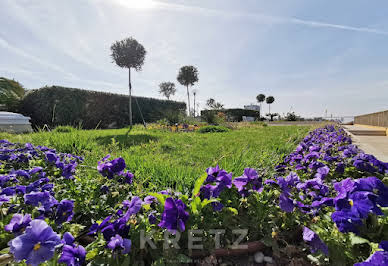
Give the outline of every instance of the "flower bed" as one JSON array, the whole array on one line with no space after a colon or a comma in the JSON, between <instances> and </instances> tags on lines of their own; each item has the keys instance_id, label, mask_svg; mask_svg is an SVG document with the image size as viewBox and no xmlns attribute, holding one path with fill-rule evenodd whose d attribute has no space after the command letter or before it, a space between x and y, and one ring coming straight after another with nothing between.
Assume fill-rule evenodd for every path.
<instances>
[{"instance_id":1,"label":"flower bed","mask_svg":"<svg viewBox=\"0 0 388 266\"><path fill-rule=\"evenodd\" d=\"M198 130L205 125L202 124L198 124L200 125L194 124L195 125L187 124L177 124L173 125L161 124L152 124L148 125L149 130L150 129L156 129L169 131L174 132L193 132Z\"/></svg>"},{"instance_id":2,"label":"flower bed","mask_svg":"<svg viewBox=\"0 0 388 266\"><path fill-rule=\"evenodd\" d=\"M46 147L10 143L5 140L0 141L0 203L2 208L0 245L4 252L11 254L9 260L35 265L48 261L64 263L68 265L97 264L127 265L139 262L177 264L190 262L194 258L212 256L222 259L229 254L239 254L245 256L249 253L259 251L269 261L273 259L280 264L304 264L308 260L323 264L349 265L366 260L363 265L382 265L388 258L388 214L388 187L384 184L388 175L388 165L363 152L351 144L351 140L342 129L332 126L313 130L276 168L277 175L268 177L267 170L246 168L241 176L233 178L232 174L218 167L208 168L205 174L198 179L190 196L169 190L144 194L134 175L126 167L125 161L121 158L111 159L108 155L97 163L94 176L85 176L81 157L60 153ZM93 202L84 199L85 194L93 195Z\"/></svg>"}]
</instances>

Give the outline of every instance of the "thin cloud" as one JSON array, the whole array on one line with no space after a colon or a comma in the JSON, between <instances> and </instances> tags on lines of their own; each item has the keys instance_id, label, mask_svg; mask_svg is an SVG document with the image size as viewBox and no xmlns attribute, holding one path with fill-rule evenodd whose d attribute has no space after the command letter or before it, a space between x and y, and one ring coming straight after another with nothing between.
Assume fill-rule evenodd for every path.
<instances>
[{"instance_id":1,"label":"thin cloud","mask_svg":"<svg viewBox=\"0 0 388 266\"><path fill-rule=\"evenodd\" d=\"M291 23L305 25L313 27L321 27L338 29L350 31L355 31L359 32L372 33L382 35L388 35L388 32L382 30L365 27L355 27L346 25L336 24L327 23L315 21L305 20L294 18L289 18L291 19L286 19Z\"/></svg>"},{"instance_id":2,"label":"thin cloud","mask_svg":"<svg viewBox=\"0 0 388 266\"><path fill-rule=\"evenodd\" d=\"M388 31L366 27L358 27L347 25L328 23L319 21L307 20L297 18L276 16L270 15L255 13L231 12L220 10L205 8L201 7L189 6L179 4L175 4L158 2L154 1L156 4L152 5L155 8L170 10L194 12L205 15L209 16L214 15L221 16L227 18L250 18L260 22L272 24L294 24L320 28L328 28L340 30L369 33L381 35L388 35Z\"/></svg>"},{"instance_id":3,"label":"thin cloud","mask_svg":"<svg viewBox=\"0 0 388 266\"><path fill-rule=\"evenodd\" d=\"M51 69L65 74L70 74L66 72L61 68L56 65L46 62L39 58L30 54L19 48L10 44L5 40L0 37L0 47L2 47L19 56L30 59L30 60L43 66L45 66Z\"/></svg>"}]
</instances>

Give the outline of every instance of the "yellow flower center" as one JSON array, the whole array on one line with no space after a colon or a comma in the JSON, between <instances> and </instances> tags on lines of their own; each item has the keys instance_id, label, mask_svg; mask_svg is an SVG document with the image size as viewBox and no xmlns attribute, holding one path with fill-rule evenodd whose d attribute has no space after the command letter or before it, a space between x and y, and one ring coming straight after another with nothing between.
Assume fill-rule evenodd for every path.
<instances>
[{"instance_id":1,"label":"yellow flower center","mask_svg":"<svg viewBox=\"0 0 388 266\"><path fill-rule=\"evenodd\" d=\"M350 206L353 206L353 202L354 201L350 200L349 201Z\"/></svg>"},{"instance_id":2,"label":"yellow flower center","mask_svg":"<svg viewBox=\"0 0 388 266\"><path fill-rule=\"evenodd\" d=\"M35 251L39 250L41 246L39 241L38 243L34 245L33 250Z\"/></svg>"},{"instance_id":3,"label":"yellow flower center","mask_svg":"<svg viewBox=\"0 0 388 266\"><path fill-rule=\"evenodd\" d=\"M272 236L272 238L276 238L278 234L278 233L273 231L271 234Z\"/></svg>"},{"instance_id":4,"label":"yellow flower center","mask_svg":"<svg viewBox=\"0 0 388 266\"><path fill-rule=\"evenodd\" d=\"M65 212L64 211L62 215L65 216L66 216L67 213Z\"/></svg>"}]
</instances>

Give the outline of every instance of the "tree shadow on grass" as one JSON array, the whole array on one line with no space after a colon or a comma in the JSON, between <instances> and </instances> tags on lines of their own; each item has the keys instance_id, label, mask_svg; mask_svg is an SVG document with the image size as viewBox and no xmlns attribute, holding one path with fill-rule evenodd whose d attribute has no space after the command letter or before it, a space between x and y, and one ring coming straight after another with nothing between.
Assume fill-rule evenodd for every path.
<instances>
[{"instance_id":1,"label":"tree shadow on grass","mask_svg":"<svg viewBox=\"0 0 388 266\"><path fill-rule=\"evenodd\" d=\"M157 137L145 134L138 134L134 135L128 134L123 134L121 135L110 135L98 137L96 138L96 142L100 145L108 145L112 144L112 139L114 139L118 144L121 148L127 148L133 146L140 145L144 143L148 143L151 141L156 141L160 138Z\"/></svg>"}]
</instances>

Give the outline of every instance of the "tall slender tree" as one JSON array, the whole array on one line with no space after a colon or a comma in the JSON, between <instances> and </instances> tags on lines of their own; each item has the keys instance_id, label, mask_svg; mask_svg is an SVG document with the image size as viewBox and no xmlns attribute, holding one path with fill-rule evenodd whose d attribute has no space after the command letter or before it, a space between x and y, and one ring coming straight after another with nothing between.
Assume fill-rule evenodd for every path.
<instances>
[{"instance_id":1,"label":"tall slender tree","mask_svg":"<svg viewBox=\"0 0 388 266\"><path fill-rule=\"evenodd\" d=\"M172 82L163 82L159 84L160 89L159 92L161 94L162 94L169 100L171 95L175 95L176 91L175 84Z\"/></svg>"},{"instance_id":2,"label":"tall slender tree","mask_svg":"<svg viewBox=\"0 0 388 266\"><path fill-rule=\"evenodd\" d=\"M145 59L146 51L144 47L138 41L131 37L130 37L120 41L117 41L111 45L111 52L112 52L111 56L114 61L119 67L124 68L128 68L129 82L129 114L130 128L132 129L133 124L132 115L132 96L131 73L131 67L137 71L141 71Z\"/></svg>"},{"instance_id":3,"label":"tall slender tree","mask_svg":"<svg viewBox=\"0 0 388 266\"><path fill-rule=\"evenodd\" d=\"M270 110L270 106L275 100L276 99L272 96L268 96L266 99L266 103L268 104L269 108L269 114L271 114Z\"/></svg>"},{"instance_id":4,"label":"tall slender tree","mask_svg":"<svg viewBox=\"0 0 388 266\"><path fill-rule=\"evenodd\" d=\"M181 85L186 86L187 91L188 103L188 113L190 116L190 99L189 86L193 86L199 80L198 77L198 71L196 67L192 66L184 66L180 68L177 78L178 81Z\"/></svg>"},{"instance_id":5,"label":"tall slender tree","mask_svg":"<svg viewBox=\"0 0 388 266\"><path fill-rule=\"evenodd\" d=\"M259 119L261 115L261 110L262 102L264 102L266 97L265 96L264 94L258 94L256 97L256 99L259 104Z\"/></svg>"}]
</instances>

